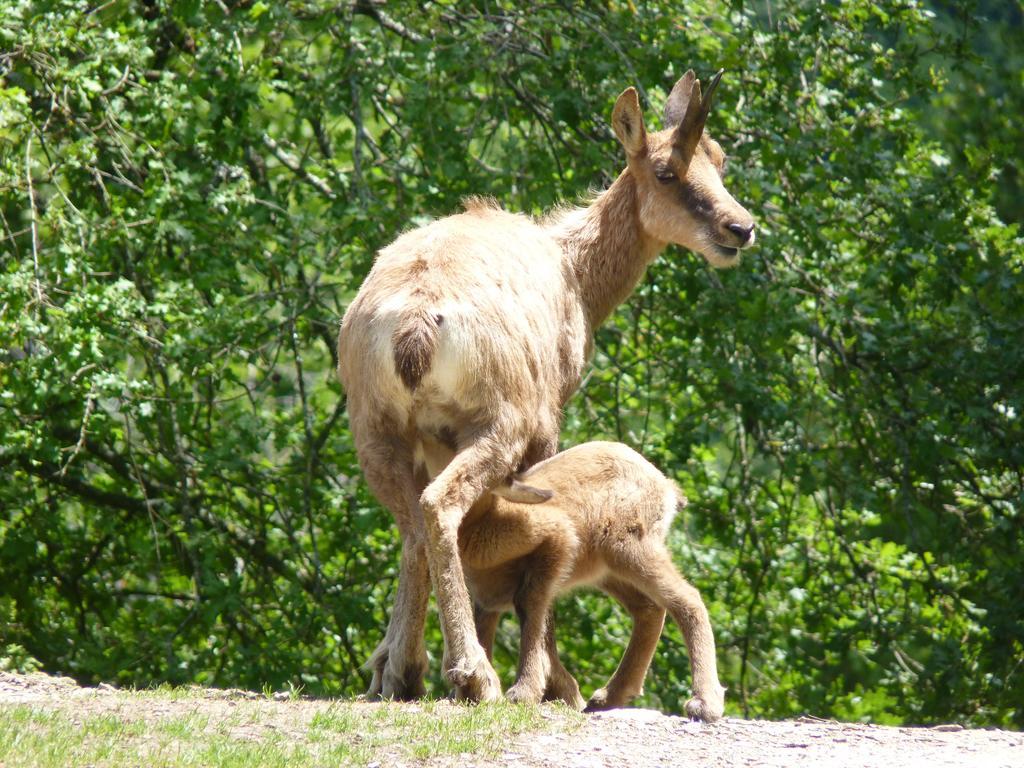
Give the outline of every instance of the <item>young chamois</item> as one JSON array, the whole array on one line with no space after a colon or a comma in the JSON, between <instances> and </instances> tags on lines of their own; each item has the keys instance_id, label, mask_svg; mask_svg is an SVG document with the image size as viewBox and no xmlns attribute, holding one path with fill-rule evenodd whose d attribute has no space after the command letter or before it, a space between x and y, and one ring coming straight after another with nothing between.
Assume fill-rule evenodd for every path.
<instances>
[{"instance_id":1,"label":"young chamois","mask_svg":"<svg viewBox=\"0 0 1024 768\"><path fill-rule=\"evenodd\" d=\"M643 681L661 633L667 609L683 633L690 658L694 696L685 705L686 714L711 722L723 714L724 691L717 678L714 640L708 614L698 591L679 574L664 543L676 511L686 504L679 487L636 452L620 443L590 442L569 449L530 468L521 480L554 492L553 501L527 506L487 494L472 507L459 528L459 549L469 590L475 604L478 639L489 656L501 612L514 608L520 622L520 655L516 682L506 693L511 700L537 703L543 698L561 699L578 708L584 705L577 684L558 659L549 612L554 597L578 586L595 585L619 601L630 613L635 624L627 649L610 682L591 697L588 710L622 707L642 692ZM428 468L438 451L427 448Z\"/></svg>"},{"instance_id":2,"label":"young chamois","mask_svg":"<svg viewBox=\"0 0 1024 768\"><path fill-rule=\"evenodd\" d=\"M398 586L386 635L367 664L374 671L368 695L403 698L421 696L427 661L423 635L431 583L435 589L445 644L443 671L460 696L479 701L500 697L500 683L477 639L457 543L459 524L472 505L492 488L509 490L508 477L556 453L562 406L577 388L597 327L632 292L650 262L671 242L701 253L713 267L730 267L754 240L754 220L722 186L724 153L703 131L719 72L704 95L692 70L676 83L665 106L665 130L647 133L635 88L621 93L612 112L612 128L626 151L627 166L613 184L586 208L561 212L540 223L479 200L469 200L466 211L411 230L379 252L373 267L343 319L338 342L339 375L347 394L350 427L365 478L373 493L393 513L403 541ZM425 436L451 448L455 458L435 477L426 471L421 454Z\"/></svg>"}]
</instances>

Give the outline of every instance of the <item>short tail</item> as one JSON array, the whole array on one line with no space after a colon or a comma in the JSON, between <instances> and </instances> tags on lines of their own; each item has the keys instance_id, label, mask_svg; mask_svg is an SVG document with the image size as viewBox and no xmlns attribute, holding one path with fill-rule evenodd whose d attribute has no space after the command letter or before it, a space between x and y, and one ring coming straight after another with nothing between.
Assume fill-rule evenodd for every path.
<instances>
[{"instance_id":1,"label":"short tail","mask_svg":"<svg viewBox=\"0 0 1024 768\"><path fill-rule=\"evenodd\" d=\"M671 486L676 498L676 511L682 512L689 504L687 497L678 483L674 481L671 481Z\"/></svg>"},{"instance_id":2,"label":"short tail","mask_svg":"<svg viewBox=\"0 0 1024 768\"><path fill-rule=\"evenodd\" d=\"M401 319L392 336L393 355L396 373L411 392L418 387L425 374L429 371L437 342L438 329L443 320L442 316L425 310L417 310L408 313Z\"/></svg>"}]
</instances>

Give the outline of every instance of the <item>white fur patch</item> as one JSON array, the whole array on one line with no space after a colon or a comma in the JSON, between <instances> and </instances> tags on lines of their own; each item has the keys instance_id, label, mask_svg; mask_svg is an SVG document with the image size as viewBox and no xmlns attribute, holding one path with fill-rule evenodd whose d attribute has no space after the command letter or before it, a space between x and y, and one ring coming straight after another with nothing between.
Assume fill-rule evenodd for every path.
<instances>
[{"instance_id":1,"label":"white fur patch","mask_svg":"<svg viewBox=\"0 0 1024 768\"><path fill-rule=\"evenodd\" d=\"M443 319L438 330L437 345L429 369L424 377L423 384L442 401L458 402L462 408L472 408L478 404L469 400L471 392L465 383L475 381L479 376L479 343L467 321L467 316L473 311L472 307L453 302L449 302L437 308L437 312Z\"/></svg>"},{"instance_id":2,"label":"white fur patch","mask_svg":"<svg viewBox=\"0 0 1024 768\"><path fill-rule=\"evenodd\" d=\"M666 535L670 529L680 505L680 500L675 488L668 484L663 497L663 514L662 521L663 535Z\"/></svg>"},{"instance_id":3,"label":"white fur patch","mask_svg":"<svg viewBox=\"0 0 1024 768\"><path fill-rule=\"evenodd\" d=\"M373 370L367 372L371 380L376 381L377 396L389 405L399 422L405 421L412 406L412 396L399 377L395 368L393 344L393 336L403 307L407 305L407 299L404 295L392 296L381 304L371 321L369 327L366 365Z\"/></svg>"}]
</instances>

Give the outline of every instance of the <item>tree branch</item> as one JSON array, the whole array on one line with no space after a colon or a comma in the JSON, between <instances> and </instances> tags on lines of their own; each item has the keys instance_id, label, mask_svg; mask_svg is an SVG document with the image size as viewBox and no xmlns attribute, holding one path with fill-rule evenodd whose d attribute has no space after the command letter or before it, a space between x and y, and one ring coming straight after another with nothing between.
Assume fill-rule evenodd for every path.
<instances>
[{"instance_id":1,"label":"tree branch","mask_svg":"<svg viewBox=\"0 0 1024 768\"><path fill-rule=\"evenodd\" d=\"M376 6L372 0L356 0L353 6L354 12L371 18L384 28L411 42L422 43L425 38L420 34L409 29L389 16L382 10Z\"/></svg>"},{"instance_id":2,"label":"tree branch","mask_svg":"<svg viewBox=\"0 0 1024 768\"><path fill-rule=\"evenodd\" d=\"M292 156L273 139L268 134L264 134L262 138L264 145L268 147L277 159L286 167L330 200L336 199L336 195L327 182L305 169L297 159Z\"/></svg>"}]
</instances>

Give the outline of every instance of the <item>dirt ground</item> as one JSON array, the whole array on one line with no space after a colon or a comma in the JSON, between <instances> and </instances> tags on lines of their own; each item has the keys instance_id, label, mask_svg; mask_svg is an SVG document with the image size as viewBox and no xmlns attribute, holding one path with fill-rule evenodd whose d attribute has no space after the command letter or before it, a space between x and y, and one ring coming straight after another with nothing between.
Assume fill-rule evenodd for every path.
<instances>
[{"instance_id":1,"label":"dirt ground","mask_svg":"<svg viewBox=\"0 0 1024 768\"><path fill-rule=\"evenodd\" d=\"M786 721L748 721L729 717L711 726L645 709L626 709L588 716L582 727L560 728L561 712L549 708L544 716L551 726L547 731L516 736L499 755L484 758L465 755L414 762L384 753L369 768L422 765L434 768L506 768L522 766L529 768L656 768L661 766L716 767L751 766L782 768L799 765L821 768L899 768L910 766L929 768L1024 768L1024 734L998 730L978 730L949 725L927 728L896 728L804 718ZM276 698L245 692L195 689L195 696L166 699L150 698L130 701L131 716L153 720L200 708L213 722L227 718L240 702L260 708L259 726L299 737L314 714L333 705L329 700ZM94 713L125 711L125 694L107 686L83 689L68 679L39 674L21 675L0 672L0 705L27 704L35 708ZM417 704L408 704L411 712L420 711Z\"/></svg>"}]
</instances>

